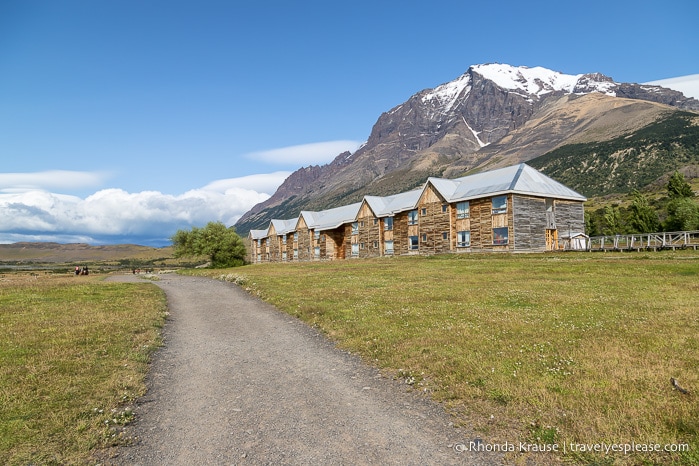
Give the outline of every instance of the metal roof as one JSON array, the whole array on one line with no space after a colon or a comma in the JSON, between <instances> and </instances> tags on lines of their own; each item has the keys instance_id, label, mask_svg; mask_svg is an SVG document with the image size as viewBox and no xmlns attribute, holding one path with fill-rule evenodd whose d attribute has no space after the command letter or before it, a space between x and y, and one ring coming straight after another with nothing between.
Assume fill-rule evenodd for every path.
<instances>
[{"instance_id":1,"label":"metal roof","mask_svg":"<svg viewBox=\"0 0 699 466\"><path fill-rule=\"evenodd\" d=\"M256 230L254 229L249 231L249 236L250 234L251 239L255 240L260 239L267 237L268 230Z\"/></svg>"},{"instance_id":2,"label":"metal roof","mask_svg":"<svg viewBox=\"0 0 699 466\"><path fill-rule=\"evenodd\" d=\"M308 228L319 231L337 228L343 224L353 222L355 219L362 203L356 203L331 209L320 211L302 211L301 214L306 222Z\"/></svg>"},{"instance_id":3,"label":"metal roof","mask_svg":"<svg viewBox=\"0 0 699 466\"><path fill-rule=\"evenodd\" d=\"M423 191L423 188L415 190L385 197L375 196L365 196L364 199L377 217L393 216L394 214L408 210L414 209Z\"/></svg>"},{"instance_id":4,"label":"metal roof","mask_svg":"<svg viewBox=\"0 0 699 466\"><path fill-rule=\"evenodd\" d=\"M491 195L514 193L581 201L586 201L585 197L578 193L525 164L520 164L471 175L451 180L436 178L429 178L427 183L431 183L448 202L453 202Z\"/></svg>"},{"instance_id":5,"label":"metal roof","mask_svg":"<svg viewBox=\"0 0 699 466\"><path fill-rule=\"evenodd\" d=\"M299 218L295 218L293 219L288 219L284 220L278 219L272 219L270 223L274 226L275 233L280 236L292 232L296 229L296 225Z\"/></svg>"}]
</instances>

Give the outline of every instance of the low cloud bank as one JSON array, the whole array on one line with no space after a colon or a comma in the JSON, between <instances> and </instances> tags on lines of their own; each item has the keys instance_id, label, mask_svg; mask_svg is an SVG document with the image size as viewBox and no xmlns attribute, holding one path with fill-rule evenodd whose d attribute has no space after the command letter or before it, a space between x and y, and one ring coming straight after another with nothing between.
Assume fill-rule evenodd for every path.
<instances>
[{"instance_id":1,"label":"low cloud bank","mask_svg":"<svg viewBox=\"0 0 699 466\"><path fill-rule=\"evenodd\" d=\"M269 198L290 172L270 173L215 181L204 187L188 191L180 195L169 195L154 191L130 193L120 189L106 189L98 191L84 199L75 196L59 194L37 189L3 189L0 193L0 243L27 241L81 242L92 244L134 243L155 246L169 245L169 238L178 230L204 225L210 221L219 221L229 226L233 225L241 216L256 204Z\"/></svg>"}]
</instances>

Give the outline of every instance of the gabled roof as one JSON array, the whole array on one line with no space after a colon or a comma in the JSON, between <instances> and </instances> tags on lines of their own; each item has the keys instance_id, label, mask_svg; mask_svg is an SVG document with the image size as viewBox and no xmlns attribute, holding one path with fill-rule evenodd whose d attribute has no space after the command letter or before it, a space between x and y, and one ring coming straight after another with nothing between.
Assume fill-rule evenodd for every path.
<instances>
[{"instance_id":1,"label":"gabled roof","mask_svg":"<svg viewBox=\"0 0 699 466\"><path fill-rule=\"evenodd\" d=\"M376 196L365 196L364 199L377 217L393 216L394 214L408 210L414 209L424 189L415 190L384 197Z\"/></svg>"},{"instance_id":2,"label":"gabled roof","mask_svg":"<svg viewBox=\"0 0 699 466\"><path fill-rule=\"evenodd\" d=\"M270 223L274 228L276 235L281 236L294 231L296 227L297 222L297 218L292 219L283 220L279 219L272 219Z\"/></svg>"},{"instance_id":3,"label":"gabled roof","mask_svg":"<svg viewBox=\"0 0 699 466\"><path fill-rule=\"evenodd\" d=\"M438 178L429 178L427 183L431 183L448 202L454 202L487 196L509 193L514 193L581 201L586 201L585 197L527 165L523 163L520 164L450 180Z\"/></svg>"},{"instance_id":4,"label":"gabled roof","mask_svg":"<svg viewBox=\"0 0 699 466\"><path fill-rule=\"evenodd\" d=\"M256 230L254 229L249 231L249 235L252 240L256 240L264 238L267 236L267 231L269 230Z\"/></svg>"},{"instance_id":5,"label":"gabled roof","mask_svg":"<svg viewBox=\"0 0 699 466\"><path fill-rule=\"evenodd\" d=\"M354 222L362 203L360 202L348 205L321 211L302 211L301 213L309 229L313 229L319 231L333 229L338 227L346 223Z\"/></svg>"}]
</instances>

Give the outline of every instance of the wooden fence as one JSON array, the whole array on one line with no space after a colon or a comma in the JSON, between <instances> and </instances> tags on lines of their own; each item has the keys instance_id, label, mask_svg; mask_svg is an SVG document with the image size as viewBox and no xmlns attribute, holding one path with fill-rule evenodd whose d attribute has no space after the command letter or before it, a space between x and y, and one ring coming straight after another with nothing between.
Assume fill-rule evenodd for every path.
<instances>
[{"instance_id":1,"label":"wooden fence","mask_svg":"<svg viewBox=\"0 0 699 466\"><path fill-rule=\"evenodd\" d=\"M669 232L619 235L607 236L597 236L588 238L588 250L593 251L630 251L652 250L655 251L665 249L684 249L691 248L695 250L699 249L699 231L683 231L681 232Z\"/></svg>"}]
</instances>

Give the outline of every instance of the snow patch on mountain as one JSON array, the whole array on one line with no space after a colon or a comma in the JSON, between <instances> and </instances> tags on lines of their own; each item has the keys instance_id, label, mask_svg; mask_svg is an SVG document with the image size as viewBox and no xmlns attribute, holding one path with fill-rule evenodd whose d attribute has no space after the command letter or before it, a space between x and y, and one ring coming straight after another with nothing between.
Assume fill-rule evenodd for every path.
<instances>
[{"instance_id":1,"label":"snow patch on mountain","mask_svg":"<svg viewBox=\"0 0 699 466\"><path fill-rule=\"evenodd\" d=\"M423 96L421 102L426 103L436 99L440 106L443 107L445 112L447 112L451 109L458 99L461 94L467 94L470 90L471 79L469 74L467 72L455 80L437 87Z\"/></svg>"}]
</instances>

